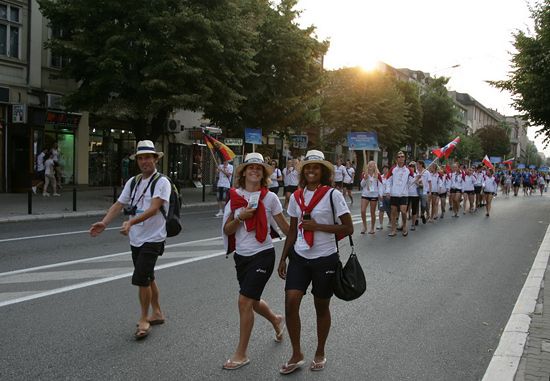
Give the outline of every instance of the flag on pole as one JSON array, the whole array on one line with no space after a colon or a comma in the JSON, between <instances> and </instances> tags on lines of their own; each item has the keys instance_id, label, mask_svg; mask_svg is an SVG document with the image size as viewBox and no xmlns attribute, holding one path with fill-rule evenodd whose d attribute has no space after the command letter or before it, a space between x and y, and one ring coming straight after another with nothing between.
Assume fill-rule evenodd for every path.
<instances>
[{"instance_id":1,"label":"flag on pole","mask_svg":"<svg viewBox=\"0 0 550 381\"><path fill-rule=\"evenodd\" d=\"M493 165L489 159L487 155L486 154L482 161L483 164L487 167L493 170L494 170L494 166Z\"/></svg>"},{"instance_id":2,"label":"flag on pole","mask_svg":"<svg viewBox=\"0 0 550 381\"><path fill-rule=\"evenodd\" d=\"M221 161L230 161L236 156L234 152L227 146L209 135L203 134L204 139L209 149L214 153L214 152L220 157Z\"/></svg>"},{"instance_id":3,"label":"flag on pole","mask_svg":"<svg viewBox=\"0 0 550 381\"><path fill-rule=\"evenodd\" d=\"M460 141L460 137L456 137L455 139L443 147L441 148L436 149L432 151L438 158L443 158L441 157L449 158L450 155Z\"/></svg>"},{"instance_id":4,"label":"flag on pole","mask_svg":"<svg viewBox=\"0 0 550 381\"><path fill-rule=\"evenodd\" d=\"M508 159L502 162L504 164L508 166L508 170L511 170L512 168L513 161L515 160L515 157Z\"/></svg>"}]
</instances>

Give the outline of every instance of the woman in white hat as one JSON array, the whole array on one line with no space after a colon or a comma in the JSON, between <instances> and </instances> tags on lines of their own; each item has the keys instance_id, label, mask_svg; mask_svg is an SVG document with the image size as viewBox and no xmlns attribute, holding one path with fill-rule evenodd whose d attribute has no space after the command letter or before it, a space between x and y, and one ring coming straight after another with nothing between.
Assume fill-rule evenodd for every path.
<instances>
[{"instance_id":1,"label":"woman in white hat","mask_svg":"<svg viewBox=\"0 0 550 381\"><path fill-rule=\"evenodd\" d=\"M330 328L331 318L329 306L333 291L332 283L339 258L335 235L352 235L353 225L349 209L341 192L335 191L331 187L333 171L333 165L324 159L324 154L316 150L310 150L303 161L300 173L300 188L292 194L287 212L291 218L289 231L280 262L278 271L281 278L286 280L285 287L285 306L287 327L292 346L292 356L279 370L281 374L289 374L302 366L305 362L301 347L300 336L301 324L299 311L302 299L311 283L317 320L317 348L310 367L312 371L323 370L326 364L325 345ZM337 218L341 224L335 224ZM289 257L288 269L286 261Z\"/></svg>"},{"instance_id":2,"label":"woman in white hat","mask_svg":"<svg viewBox=\"0 0 550 381\"><path fill-rule=\"evenodd\" d=\"M238 303L240 318L240 333L239 342L234 353L223 365L223 369L234 370L250 363L247 353L247 349L254 322L254 311L265 318L272 324L275 331L275 341L280 342L283 334L285 321L283 316L275 314L261 297L266 284L272 274L275 263L275 252L270 233L271 223L273 219L285 235L288 233L289 226L282 213L282 206L277 196L268 190L269 177L272 173L273 168L264 162L262 155L258 153L249 153L242 164L237 167L236 172L235 184L238 188L231 188L229 192L229 201L225 206L223 225L223 233L228 253L233 252L236 270L240 288Z\"/></svg>"}]
</instances>

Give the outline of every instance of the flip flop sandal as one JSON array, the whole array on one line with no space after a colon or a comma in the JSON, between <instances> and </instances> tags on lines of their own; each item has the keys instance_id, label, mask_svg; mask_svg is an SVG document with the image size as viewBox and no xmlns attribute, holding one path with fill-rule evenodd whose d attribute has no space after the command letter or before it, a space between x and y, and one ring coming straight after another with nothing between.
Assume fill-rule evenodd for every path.
<instances>
[{"instance_id":1,"label":"flip flop sandal","mask_svg":"<svg viewBox=\"0 0 550 381\"><path fill-rule=\"evenodd\" d=\"M304 360L301 360L295 363L285 363L279 370L280 373L284 375L290 374L297 370L303 366L305 362Z\"/></svg>"},{"instance_id":2,"label":"flip flop sandal","mask_svg":"<svg viewBox=\"0 0 550 381\"><path fill-rule=\"evenodd\" d=\"M369 231L368 234L375 234L375 232L373 231Z\"/></svg>"},{"instance_id":3,"label":"flip flop sandal","mask_svg":"<svg viewBox=\"0 0 550 381\"><path fill-rule=\"evenodd\" d=\"M156 320L151 320L149 321L150 325L154 326L155 325L160 325L165 323L165 319L154 319Z\"/></svg>"},{"instance_id":4,"label":"flip flop sandal","mask_svg":"<svg viewBox=\"0 0 550 381\"><path fill-rule=\"evenodd\" d=\"M396 233L391 233L387 235L390 237L395 237L396 235Z\"/></svg>"},{"instance_id":5,"label":"flip flop sandal","mask_svg":"<svg viewBox=\"0 0 550 381\"><path fill-rule=\"evenodd\" d=\"M402 233L403 237L407 237L408 235L408 231Z\"/></svg>"},{"instance_id":6,"label":"flip flop sandal","mask_svg":"<svg viewBox=\"0 0 550 381\"><path fill-rule=\"evenodd\" d=\"M326 365L327 360L326 358L322 358L324 359L318 362L317 363L314 359L312 362L310 366L310 370L313 371L320 371L324 370Z\"/></svg>"},{"instance_id":7,"label":"flip flop sandal","mask_svg":"<svg viewBox=\"0 0 550 381\"><path fill-rule=\"evenodd\" d=\"M250 359L247 358L246 360L242 361L234 361L230 359L227 360L222 367L223 369L228 370L235 370L247 365L250 363Z\"/></svg>"},{"instance_id":8,"label":"flip flop sandal","mask_svg":"<svg viewBox=\"0 0 550 381\"><path fill-rule=\"evenodd\" d=\"M150 327L146 329L141 329L138 327L135 332L134 335L135 339L137 340L141 340L147 337L149 334L151 330L151 327Z\"/></svg>"},{"instance_id":9,"label":"flip flop sandal","mask_svg":"<svg viewBox=\"0 0 550 381\"><path fill-rule=\"evenodd\" d=\"M281 322L280 322L278 326L278 330L276 332L274 340L275 342L280 343L282 340L284 332L286 322L284 316Z\"/></svg>"}]
</instances>

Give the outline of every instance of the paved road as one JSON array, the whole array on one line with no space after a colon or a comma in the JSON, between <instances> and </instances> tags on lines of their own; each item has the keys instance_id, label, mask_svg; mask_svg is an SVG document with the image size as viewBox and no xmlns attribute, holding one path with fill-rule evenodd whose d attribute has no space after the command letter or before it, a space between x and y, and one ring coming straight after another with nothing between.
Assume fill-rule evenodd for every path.
<instances>
[{"instance_id":1,"label":"paved road","mask_svg":"<svg viewBox=\"0 0 550 381\"><path fill-rule=\"evenodd\" d=\"M232 260L224 258L218 234L220 221L212 217L212 210L197 210L185 222L186 234L171 242L159 266L170 266L157 272L167 319L166 325L155 328L147 341L134 342L132 333L138 310L136 290L128 282L130 263L126 254L28 271L19 271L28 268L127 252L127 242L114 230L105 233L101 239L89 239L84 233L7 242L9 238L85 230L92 219L4 225L0 235L0 302L3 354L0 358L0 379L169 379L206 380L220 378L240 380L280 379L277 368L289 355L288 338L281 344L274 343L267 323L257 318L250 349L251 365L232 373L221 371L221 364L231 353L238 339L237 287ZM521 199L498 199L491 219L479 215L443 220L433 225L421 226L407 237L390 238L383 234L360 236L357 224L356 245L368 277L368 294L356 302L333 301L333 326L327 349L328 364L325 372L314 375L305 370L292 375L291 379L408 380L476 380L482 377L528 272L549 223L550 200L546 197ZM307 297L302 308L304 352L311 359L315 346L315 321L311 298ZM274 274L263 296L277 312L283 309L283 283ZM64 287L80 287L85 281L91 285L65 292L49 294ZM12 304L13 300L41 294L48 296ZM98 284L109 277L114 280ZM198 260L202 256L218 255ZM276 246L280 254L281 243Z\"/></svg>"}]
</instances>

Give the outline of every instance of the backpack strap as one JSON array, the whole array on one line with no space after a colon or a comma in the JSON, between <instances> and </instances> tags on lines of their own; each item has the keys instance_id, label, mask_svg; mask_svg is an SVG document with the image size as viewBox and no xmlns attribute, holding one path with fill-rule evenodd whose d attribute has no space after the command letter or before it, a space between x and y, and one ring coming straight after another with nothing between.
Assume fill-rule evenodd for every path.
<instances>
[{"instance_id":1,"label":"backpack strap","mask_svg":"<svg viewBox=\"0 0 550 381\"><path fill-rule=\"evenodd\" d=\"M167 177L162 174L163 173L158 172L153 176L155 177L151 180L150 193L151 198L153 198L153 197L155 186L158 181L161 177ZM167 213L165 209L163 203L159 209L165 219L166 221L167 217Z\"/></svg>"},{"instance_id":2,"label":"backpack strap","mask_svg":"<svg viewBox=\"0 0 550 381\"><path fill-rule=\"evenodd\" d=\"M132 195L131 201L131 205L133 205L134 200L135 196L134 189L135 189L137 185L139 185L142 179L142 174L138 174L132 178L130 186L130 195ZM134 193L133 195L131 194Z\"/></svg>"}]
</instances>

